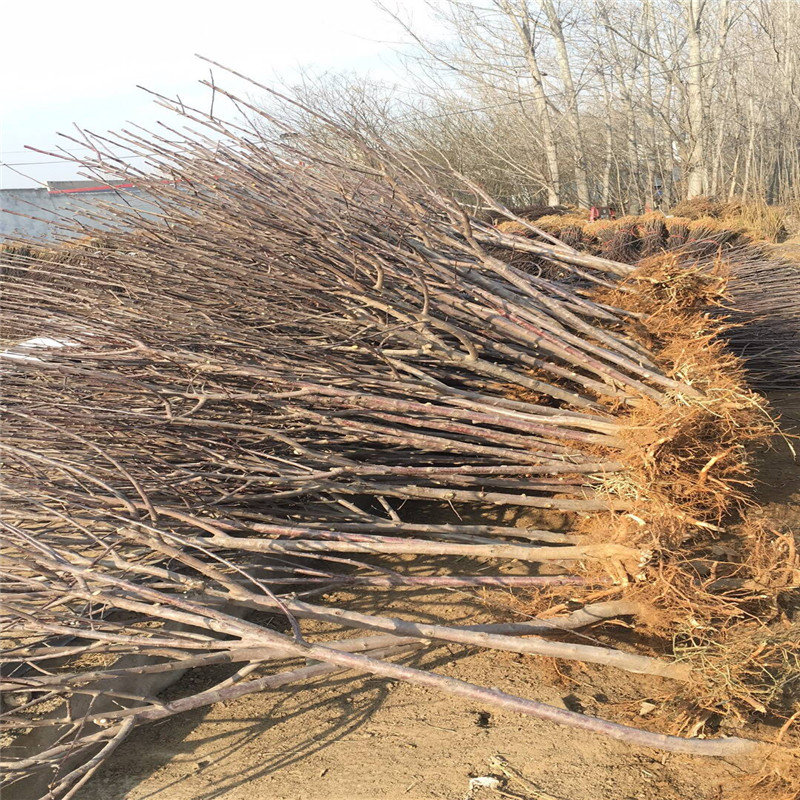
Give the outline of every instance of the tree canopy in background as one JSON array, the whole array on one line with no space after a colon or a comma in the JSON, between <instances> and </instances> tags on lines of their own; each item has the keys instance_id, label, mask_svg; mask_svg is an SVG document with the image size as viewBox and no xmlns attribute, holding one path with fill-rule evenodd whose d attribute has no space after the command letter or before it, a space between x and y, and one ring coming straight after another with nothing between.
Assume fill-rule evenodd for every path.
<instances>
[{"instance_id":1,"label":"tree canopy in background","mask_svg":"<svg viewBox=\"0 0 800 800\"><path fill-rule=\"evenodd\" d=\"M401 8L384 5L413 45L406 53L414 88L401 90L341 75L310 82L302 90L363 125L378 126L482 183L494 195L513 205L574 203L581 206L610 205L633 214L702 195L779 203L796 202L800 192L800 4L794 0L534 0L430 0L446 34L435 41L423 39Z\"/></svg>"}]
</instances>

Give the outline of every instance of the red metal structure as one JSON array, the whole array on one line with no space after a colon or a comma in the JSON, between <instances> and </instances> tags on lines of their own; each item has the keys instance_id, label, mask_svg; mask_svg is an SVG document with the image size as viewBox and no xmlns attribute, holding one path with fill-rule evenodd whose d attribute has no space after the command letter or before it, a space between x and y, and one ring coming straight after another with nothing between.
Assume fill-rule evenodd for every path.
<instances>
[{"instance_id":1,"label":"red metal structure","mask_svg":"<svg viewBox=\"0 0 800 800\"><path fill-rule=\"evenodd\" d=\"M616 219L616 210L609 206L592 206L589 212L589 221L592 222L601 219L607 219L612 220Z\"/></svg>"}]
</instances>

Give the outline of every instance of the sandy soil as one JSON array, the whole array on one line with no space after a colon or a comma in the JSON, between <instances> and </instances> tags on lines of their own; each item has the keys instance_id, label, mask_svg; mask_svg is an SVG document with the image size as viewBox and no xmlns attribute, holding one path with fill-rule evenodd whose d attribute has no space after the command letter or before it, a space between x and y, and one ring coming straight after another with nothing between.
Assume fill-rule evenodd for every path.
<instances>
[{"instance_id":1,"label":"sandy soil","mask_svg":"<svg viewBox=\"0 0 800 800\"><path fill-rule=\"evenodd\" d=\"M276 800L453 800L499 798L503 794L483 788L470 792L470 778L491 775L505 777L492 758L501 755L530 782L508 781L502 788L506 796L534 800L720 800L744 784L747 764L663 754L618 744L607 739L509 713L499 712L417 687L374 678L353 679L347 676L320 680L290 690L251 696L136 731L82 793L83 800L250 800L255 797ZM446 674L566 707L612 718L634 718L645 699L657 704L670 688L663 680L619 673L602 667L560 666L558 672L547 660L505 653L466 654L461 648L442 648L413 660ZM800 530L800 468L784 444L776 443L777 450L763 457L759 498L768 514ZM486 607L469 593L453 592L447 606L420 591L403 594L376 593L359 601L398 611L405 604L457 621L490 619ZM800 402L795 398L777 398L787 428L800 428ZM191 675L167 692L179 697L202 679ZM201 676L210 685L227 674L218 671ZM673 720L673 732L680 730L679 720Z\"/></svg>"},{"instance_id":2,"label":"sandy soil","mask_svg":"<svg viewBox=\"0 0 800 800\"><path fill-rule=\"evenodd\" d=\"M420 800L430 798L460 800L468 794L470 777L503 774L491 767L492 757L499 753L538 787L559 799L675 800L716 798L742 774L738 766L719 761L701 761L682 756L660 756L582 732L567 731L518 715L492 711L421 688L374 679L352 680L324 680L290 693L257 695L211 709L201 717L139 730L83 794L87 800L145 799L190 800L269 798L273 800L318 800L338 798L353 800ZM442 673L535 697L550 703L602 713L609 681L596 671L574 671L555 687L549 669L544 680L530 660L502 654L483 653L455 660L445 655L434 662ZM617 693L635 703L651 695L653 685L636 679ZM478 797L499 796L482 790ZM536 797L523 791L521 797Z\"/></svg>"}]
</instances>

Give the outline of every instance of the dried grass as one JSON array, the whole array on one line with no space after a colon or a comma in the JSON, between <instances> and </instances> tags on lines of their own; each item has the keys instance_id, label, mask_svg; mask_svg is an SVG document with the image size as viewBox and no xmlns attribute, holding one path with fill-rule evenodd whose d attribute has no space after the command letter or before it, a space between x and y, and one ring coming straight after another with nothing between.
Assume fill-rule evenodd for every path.
<instances>
[{"instance_id":1,"label":"dried grass","mask_svg":"<svg viewBox=\"0 0 800 800\"><path fill-rule=\"evenodd\" d=\"M787 229L789 225L790 211L781 206L770 206L762 202L738 203L734 214L732 210L726 217L741 226L752 239L773 242L780 242L787 234Z\"/></svg>"},{"instance_id":2,"label":"dried grass","mask_svg":"<svg viewBox=\"0 0 800 800\"><path fill-rule=\"evenodd\" d=\"M726 228L730 230L736 230L754 240L776 242L786 235L789 210L782 206L769 205L761 200L747 201L736 199L726 202L718 202L705 197L700 197L677 204L670 212L675 216L697 221L714 220L719 228Z\"/></svg>"},{"instance_id":3,"label":"dried grass","mask_svg":"<svg viewBox=\"0 0 800 800\"><path fill-rule=\"evenodd\" d=\"M681 201L672 208L670 213L675 216L687 218L691 220L695 220L705 217L719 217L724 214L725 204L704 196L701 196L690 199Z\"/></svg>"},{"instance_id":4,"label":"dried grass","mask_svg":"<svg viewBox=\"0 0 800 800\"><path fill-rule=\"evenodd\" d=\"M582 227L586 223L586 219L583 214L573 213L565 214L553 214L542 216L536 220L536 226L546 231L555 235L563 228L568 226L575 225Z\"/></svg>"}]
</instances>

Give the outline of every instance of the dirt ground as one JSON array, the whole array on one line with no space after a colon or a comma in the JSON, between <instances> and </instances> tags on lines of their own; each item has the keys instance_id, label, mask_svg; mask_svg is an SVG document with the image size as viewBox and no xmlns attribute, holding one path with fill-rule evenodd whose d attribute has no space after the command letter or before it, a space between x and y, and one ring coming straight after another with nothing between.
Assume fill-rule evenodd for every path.
<instances>
[{"instance_id":1,"label":"dirt ground","mask_svg":"<svg viewBox=\"0 0 800 800\"><path fill-rule=\"evenodd\" d=\"M721 800L741 788L754 764L662 754L511 713L486 708L419 687L372 678L345 676L317 680L288 690L249 696L176 719L138 729L81 793L82 800L368 800L485 800L503 797L534 800ZM545 659L498 652L467 653L456 647L438 649L408 662L436 668L439 672L564 707L612 718L635 717L644 700L657 704L670 689L666 681L589 666L555 667ZM759 498L769 515L800 530L800 467L784 444L777 442L775 451L763 457ZM356 602L397 612L405 605L458 622L490 620L486 607L472 594L454 590L447 605L420 590L403 594L375 593ZM800 397L775 398L787 429L800 429ZM503 779L498 790L470 786L470 779L484 775ZM529 782L508 777L493 759L499 755ZM201 678L189 676L167 693L178 697ZM210 685L228 674L220 671L202 676ZM675 718L672 732L687 732ZM776 732L765 727L760 733L770 739Z\"/></svg>"},{"instance_id":2,"label":"dirt ground","mask_svg":"<svg viewBox=\"0 0 800 800\"><path fill-rule=\"evenodd\" d=\"M502 774L490 764L498 753L542 790L559 799L677 800L715 798L742 773L737 766L719 761L701 761L682 756L657 756L653 751L637 750L597 736L565 729L514 714L492 711L421 688L377 679L351 680L332 679L305 686L293 692L254 695L185 720L139 730L82 795L89 800L129 799L192 800L269 798L273 800L428 800L460 800L469 794L470 777ZM608 681L597 681L599 670L576 673L554 688L549 673L544 681L528 660L503 654L482 653L455 660L445 655L437 659L439 672L533 697L557 705L601 711L597 682L608 692ZM652 696L652 685L634 680L619 693L635 701ZM498 797L483 789L476 797ZM536 797L523 789L521 797Z\"/></svg>"}]
</instances>

